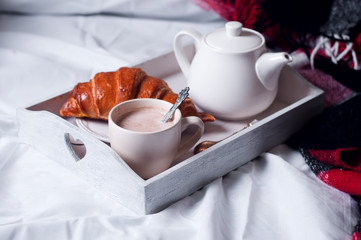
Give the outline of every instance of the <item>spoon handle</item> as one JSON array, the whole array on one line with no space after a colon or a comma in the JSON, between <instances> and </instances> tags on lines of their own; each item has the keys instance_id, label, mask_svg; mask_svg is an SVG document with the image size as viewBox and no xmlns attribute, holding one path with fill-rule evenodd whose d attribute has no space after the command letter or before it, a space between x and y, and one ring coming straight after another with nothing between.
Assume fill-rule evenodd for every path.
<instances>
[{"instance_id":1,"label":"spoon handle","mask_svg":"<svg viewBox=\"0 0 361 240\"><path fill-rule=\"evenodd\" d=\"M174 104L166 114L163 119L162 122L164 123L168 121L173 115L175 111L179 106L189 95L189 87L184 88L186 89L181 90L181 92L179 93L175 103Z\"/></svg>"}]
</instances>

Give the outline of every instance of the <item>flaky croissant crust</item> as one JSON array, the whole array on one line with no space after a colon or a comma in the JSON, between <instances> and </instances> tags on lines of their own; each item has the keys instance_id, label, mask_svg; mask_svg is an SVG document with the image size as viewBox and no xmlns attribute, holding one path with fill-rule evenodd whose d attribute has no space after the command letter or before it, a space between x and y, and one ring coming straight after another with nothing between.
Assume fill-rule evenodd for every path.
<instances>
[{"instance_id":1,"label":"flaky croissant crust","mask_svg":"<svg viewBox=\"0 0 361 240\"><path fill-rule=\"evenodd\" d=\"M178 95L174 93L165 81L148 75L141 68L133 68L123 67L114 72L104 72L98 73L88 82L77 84L70 93L69 98L63 105L59 112L62 117L86 117L94 119L108 120L108 115L111 109L116 105L124 101L137 98L155 98L164 100L174 104ZM213 116L207 113L202 113L198 112L194 104L190 98L187 98L179 107L183 117L190 116L196 116L200 118L205 122L211 122L215 120Z\"/></svg>"}]
</instances>

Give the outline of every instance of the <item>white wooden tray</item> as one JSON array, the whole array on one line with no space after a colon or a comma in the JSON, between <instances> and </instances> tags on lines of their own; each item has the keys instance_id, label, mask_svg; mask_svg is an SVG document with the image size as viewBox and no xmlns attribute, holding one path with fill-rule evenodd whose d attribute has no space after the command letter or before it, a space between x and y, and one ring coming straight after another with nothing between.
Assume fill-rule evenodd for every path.
<instances>
[{"instance_id":1,"label":"white wooden tray","mask_svg":"<svg viewBox=\"0 0 361 240\"><path fill-rule=\"evenodd\" d=\"M200 142L204 140L219 140L228 137L212 147L196 155L191 151L176 159L172 167L151 179L143 180L105 143L96 138L91 134L76 126L74 118L61 118L57 112L68 97L69 92L65 93L25 109L19 109L17 113L19 135L26 142L70 170L77 175L125 206L139 214L151 214L161 210L178 200L194 192L209 183L216 178L220 177L237 168L256 157L260 154L283 142L304 125L310 119L321 112L323 108L323 92L306 81L290 67L286 66L281 73L279 84L279 90L276 100L267 110L251 119L240 121L224 121L218 120L205 126L205 133ZM149 75L161 78L168 82L174 92L178 92L186 86L185 79L181 73L172 52L136 66L141 68ZM254 119L259 120L253 125L233 135ZM71 144L71 139L79 140L85 145L77 145ZM188 48L189 55L193 53L193 48Z\"/></svg>"}]
</instances>

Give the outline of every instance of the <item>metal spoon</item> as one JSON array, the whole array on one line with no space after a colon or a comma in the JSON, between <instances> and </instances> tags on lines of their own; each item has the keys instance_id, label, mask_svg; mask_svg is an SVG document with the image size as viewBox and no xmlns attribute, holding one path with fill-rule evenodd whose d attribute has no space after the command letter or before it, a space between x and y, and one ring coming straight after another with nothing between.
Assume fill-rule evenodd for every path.
<instances>
[{"instance_id":1,"label":"metal spoon","mask_svg":"<svg viewBox=\"0 0 361 240\"><path fill-rule=\"evenodd\" d=\"M180 91L180 93L179 93L175 103L174 104L170 109L165 115L162 121L164 123L165 123L171 118L172 118L175 111L184 100L189 96L188 91L189 93L189 87L186 87L186 88Z\"/></svg>"},{"instance_id":2,"label":"metal spoon","mask_svg":"<svg viewBox=\"0 0 361 240\"><path fill-rule=\"evenodd\" d=\"M195 147L193 153L196 154L201 152L216 144L233 135L251 126L259 120L257 120L255 119L240 130L236 132L235 132L229 136L228 136L225 138L218 141L213 141L207 140L200 143Z\"/></svg>"}]
</instances>

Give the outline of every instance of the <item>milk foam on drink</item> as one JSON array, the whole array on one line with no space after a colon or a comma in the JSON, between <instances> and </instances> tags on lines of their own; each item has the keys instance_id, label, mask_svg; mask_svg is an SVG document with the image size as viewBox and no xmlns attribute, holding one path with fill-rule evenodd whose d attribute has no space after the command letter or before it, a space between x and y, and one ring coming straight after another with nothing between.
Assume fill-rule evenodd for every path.
<instances>
[{"instance_id":1,"label":"milk foam on drink","mask_svg":"<svg viewBox=\"0 0 361 240\"><path fill-rule=\"evenodd\" d=\"M163 117L164 119L165 112L158 108L152 107L141 107L143 108L138 108L123 115L117 120L117 125L125 129L133 131L142 132L151 132L160 131L168 128L174 124L173 121L168 121L165 123L162 122Z\"/></svg>"}]
</instances>

